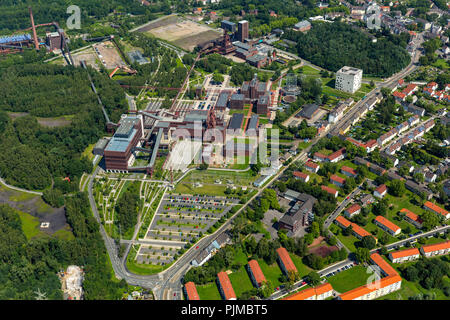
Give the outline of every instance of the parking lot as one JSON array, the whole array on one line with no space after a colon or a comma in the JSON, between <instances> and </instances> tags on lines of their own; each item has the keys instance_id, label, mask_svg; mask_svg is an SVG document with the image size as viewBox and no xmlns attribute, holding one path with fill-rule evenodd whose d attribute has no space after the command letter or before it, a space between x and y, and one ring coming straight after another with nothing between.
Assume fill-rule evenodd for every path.
<instances>
[{"instance_id":1,"label":"parking lot","mask_svg":"<svg viewBox=\"0 0 450 320\"><path fill-rule=\"evenodd\" d=\"M160 205L158 210L151 223L143 240L149 244L142 244L136 257L137 263L147 263L163 265L172 262L176 254L190 242L194 243L213 225L229 212L232 207L239 202L237 199L232 199L221 197L178 195L165 195Z\"/></svg>"}]
</instances>

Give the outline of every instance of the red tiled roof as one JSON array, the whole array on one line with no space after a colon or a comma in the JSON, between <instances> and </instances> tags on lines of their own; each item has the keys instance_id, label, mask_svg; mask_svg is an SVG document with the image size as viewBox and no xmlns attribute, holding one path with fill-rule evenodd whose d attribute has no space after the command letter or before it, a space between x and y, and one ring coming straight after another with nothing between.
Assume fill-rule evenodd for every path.
<instances>
[{"instance_id":1,"label":"red tiled roof","mask_svg":"<svg viewBox=\"0 0 450 320\"><path fill-rule=\"evenodd\" d=\"M322 284L316 287L315 286L316 295L320 295L322 294L333 290L333 288L331 284L327 282L327 283Z\"/></svg>"},{"instance_id":2,"label":"red tiled roof","mask_svg":"<svg viewBox=\"0 0 450 320\"><path fill-rule=\"evenodd\" d=\"M385 260L377 253L373 253L370 257L373 262L389 276L396 275L398 275L398 272Z\"/></svg>"},{"instance_id":3,"label":"red tiled roof","mask_svg":"<svg viewBox=\"0 0 450 320\"><path fill-rule=\"evenodd\" d=\"M329 158L325 155L319 152L315 152L314 155L314 157L325 159Z\"/></svg>"},{"instance_id":4,"label":"red tiled roof","mask_svg":"<svg viewBox=\"0 0 450 320\"><path fill-rule=\"evenodd\" d=\"M294 170L293 175L296 177L300 178L304 180L306 180L306 179L309 175L305 173L299 171L295 171Z\"/></svg>"},{"instance_id":5,"label":"red tiled roof","mask_svg":"<svg viewBox=\"0 0 450 320\"><path fill-rule=\"evenodd\" d=\"M401 92L397 91L396 90L393 94L394 97L397 97L403 99L407 96Z\"/></svg>"},{"instance_id":6,"label":"red tiled roof","mask_svg":"<svg viewBox=\"0 0 450 320\"><path fill-rule=\"evenodd\" d=\"M236 299L236 295L234 291L230 281L227 273L222 271L223 272L219 272L217 275L220 285L221 286L226 300L229 300L233 298Z\"/></svg>"},{"instance_id":7,"label":"red tiled roof","mask_svg":"<svg viewBox=\"0 0 450 320\"><path fill-rule=\"evenodd\" d=\"M401 230L402 229L387 219L382 216L378 216L375 218L375 222L376 221L384 226L394 232L396 232L399 230Z\"/></svg>"},{"instance_id":8,"label":"red tiled roof","mask_svg":"<svg viewBox=\"0 0 450 320\"><path fill-rule=\"evenodd\" d=\"M351 225L351 222L347 220L347 219L342 216L339 216L334 219L346 228Z\"/></svg>"},{"instance_id":9,"label":"red tiled roof","mask_svg":"<svg viewBox=\"0 0 450 320\"><path fill-rule=\"evenodd\" d=\"M433 87L439 85L435 82L431 82L427 84L427 87Z\"/></svg>"},{"instance_id":10,"label":"red tiled roof","mask_svg":"<svg viewBox=\"0 0 450 320\"><path fill-rule=\"evenodd\" d=\"M326 186L321 186L321 189L333 195L335 195L338 191L336 189Z\"/></svg>"},{"instance_id":11,"label":"red tiled roof","mask_svg":"<svg viewBox=\"0 0 450 320\"><path fill-rule=\"evenodd\" d=\"M422 246L422 250L426 253L436 251L450 248L450 240L448 240L442 243L432 244Z\"/></svg>"},{"instance_id":12,"label":"red tiled roof","mask_svg":"<svg viewBox=\"0 0 450 320\"><path fill-rule=\"evenodd\" d=\"M335 181L341 184L344 184L346 180L345 179L340 177L336 175L332 175L330 178L330 180Z\"/></svg>"},{"instance_id":13,"label":"red tiled roof","mask_svg":"<svg viewBox=\"0 0 450 320\"><path fill-rule=\"evenodd\" d=\"M290 296L283 299L284 300L305 300L311 297L316 295L315 289L313 288L309 288L304 290L303 290L296 293Z\"/></svg>"},{"instance_id":14,"label":"red tiled roof","mask_svg":"<svg viewBox=\"0 0 450 320\"><path fill-rule=\"evenodd\" d=\"M342 155L345 151L346 149L344 148L342 148L333 153L328 156L328 158L330 161L335 159Z\"/></svg>"},{"instance_id":15,"label":"red tiled roof","mask_svg":"<svg viewBox=\"0 0 450 320\"><path fill-rule=\"evenodd\" d=\"M360 297L377 290L378 287L380 289L386 287L395 283L402 281L401 277L398 275L393 275L380 279L378 285L373 285L373 283L359 287L344 293L339 296L343 300L353 300Z\"/></svg>"},{"instance_id":16,"label":"red tiled roof","mask_svg":"<svg viewBox=\"0 0 450 320\"><path fill-rule=\"evenodd\" d=\"M408 84L406 88L403 90L402 91L403 94L408 95L418 86L416 85L411 83L409 84Z\"/></svg>"},{"instance_id":17,"label":"red tiled roof","mask_svg":"<svg viewBox=\"0 0 450 320\"><path fill-rule=\"evenodd\" d=\"M365 229L354 223L351 223L352 227L352 230L361 237L370 236L372 236L372 234L365 230Z\"/></svg>"},{"instance_id":18,"label":"red tiled roof","mask_svg":"<svg viewBox=\"0 0 450 320\"><path fill-rule=\"evenodd\" d=\"M401 209L400 212L402 212L406 213L406 217L407 217L412 220L420 224L424 223L423 222L421 218L416 214L409 210L405 208Z\"/></svg>"},{"instance_id":19,"label":"red tiled roof","mask_svg":"<svg viewBox=\"0 0 450 320\"><path fill-rule=\"evenodd\" d=\"M319 165L311 161L309 161L305 163L305 166L309 166L308 167L316 169L318 166L319 168Z\"/></svg>"},{"instance_id":20,"label":"red tiled roof","mask_svg":"<svg viewBox=\"0 0 450 320\"><path fill-rule=\"evenodd\" d=\"M322 284L314 288L311 288L305 289L287 297L282 299L283 300L305 300L313 296L320 295L333 290L331 284L327 282L327 283Z\"/></svg>"},{"instance_id":21,"label":"red tiled roof","mask_svg":"<svg viewBox=\"0 0 450 320\"><path fill-rule=\"evenodd\" d=\"M412 249L401 250L393 252L390 253L393 259L401 258L416 255L420 255L419 249L415 248L410 248Z\"/></svg>"},{"instance_id":22,"label":"red tiled roof","mask_svg":"<svg viewBox=\"0 0 450 320\"><path fill-rule=\"evenodd\" d=\"M440 207L429 201L428 201L426 202L425 202L424 206L429 209L435 212L444 216L445 217L448 215L448 211Z\"/></svg>"},{"instance_id":23,"label":"red tiled roof","mask_svg":"<svg viewBox=\"0 0 450 320\"><path fill-rule=\"evenodd\" d=\"M387 190L387 186L384 184L383 184L379 186L374 190L376 191L381 194L382 194Z\"/></svg>"},{"instance_id":24,"label":"red tiled roof","mask_svg":"<svg viewBox=\"0 0 450 320\"><path fill-rule=\"evenodd\" d=\"M190 300L200 300L198 293L195 286L194 282L190 281L185 284L185 289L187 293L189 301Z\"/></svg>"},{"instance_id":25,"label":"red tiled roof","mask_svg":"<svg viewBox=\"0 0 450 320\"><path fill-rule=\"evenodd\" d=\"M291 271L298 272L296 267L292 261L287 250L285 248L281 247L276 250L278 254L280 259L285 267L287 271Z\"/></svg>"},{"instance_id":26,"label":"red tiled roof","mask_svg":"<svg viewBox=\"0 0 450 320\"><path fill-rule=\"evenodd\" d=\"M253 259L248 262L248 264L254 277L256 281L256 283L260 284L266 281L266 279L257 261Z\"/></svg>"},{"instance_id":27,"label":"red tiled roof","mask_svg":"<svg viewBox=\"0 0 450 320\"><path fill-rule=\"evenodd\" d=\"M344 171L353 175L357 175L357 173L355 169L345 166L342 166L341 169L341 171Z\"/></svg>"},{"instance_id":28,"label":"red tiled roof","mask_svg":"<svg viewBox=\"0 0 450 320\"><path fill-rule=\"evenodd\" d=\"M351 214L361 209L360 205L356 204L354 204L345 210L347 211L347 212Z\"/></svg>"}]
</instances>

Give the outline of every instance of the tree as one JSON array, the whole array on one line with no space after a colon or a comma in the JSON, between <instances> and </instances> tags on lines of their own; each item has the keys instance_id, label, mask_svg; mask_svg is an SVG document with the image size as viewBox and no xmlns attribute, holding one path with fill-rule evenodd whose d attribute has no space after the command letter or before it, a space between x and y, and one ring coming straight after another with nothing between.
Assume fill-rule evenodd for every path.
<instances>
[{"instance_id":1,"label":"tree","mask_svg":"<svg viewBox=\"0 0 450 320\"><path fill-rule=\"evenodd\" d=\"M368 249L370 250L374 248L375 248L376 244L376 239L375 241L374 237L369 235L362 238L361 242L363 247Z\"/></svg>"},{"instance_id":2,"label":"tree","mask_svg":"<svg viewBox=\"0 0 450 320\"><path fill-rule=\"evenodd\" d=\"M306 276L306 280L310 285L314 287L320 284L321 280L320 275L316 272L312 271Z\"/></svg>"},{"instance_id":3,"label":"tree","mask_svg":"<svg viewBox=\"0 0 450 320\"><path fill-rule=\"evenodd\" d=\"M274 289L272 282L269 280L265 280L267 281L263 282L258 290L259 294L262 298L267 298L273 293Z\"/></svg>"},{"instance_id":4,"label":"tree","mask_svg":"<svg viewBox=\"0 0 450 320\"><path fill-rule=\"evenodd\" d=\"M214 73L213 76L213 81L218 83L222 83L224 80L224 76L222 74L218 73Z\"/></svg>"},{"instance_id":5,"label":"tree","mask_svg":"<svg viewBox=\"0 0 450 320\"><path fill-rule=\"evenodd\" d=\"M397 197L401 197L405 194L406 190L404 181L400 180L392 180L388 189L388 190L393 196Z\"/></svg>"},{"instance_id":6,"label":"tree","mask_svg":"<svg viewBox=\"0 0 450 320\"><path fill-rule=\"evenodd\" d=\"M422 221L423 221L422 225L425 230L430 230L437 226L439 224L439 220L438 216L434 213L429 211L425 211L421 216Z\"/></svg>"},{"instance_id":7,"label":"tree","mask_svg":"<svg viewBox=\"0 0 450 320\"><path fill-rule=\"evenodd\" d=\"M424 181L424 177L423 173L417 172L413 175L414 180L418 182L419 183L423 183Z\"/></svg>"},{"instance_id":8,"label":"tree","mask_svg":"<svg viewBox=\"0 0 450 320\"><path fill-rule=\"evenodd\" d=\"M388 206L386 197L382 199L373 205L373 213L376 215L386 216Z\"/></svg>"},{"instance_id":9,"label":"tree","mask_svg":"<svg viewBox=\"0 0 450 320\"><path fill-rule=\"evenodd\" d=\"M357 260L361 263L369 261L370 255L370 253L369 249L360 247L356 249L355 256Z\"/></svg>"}]
</instances>

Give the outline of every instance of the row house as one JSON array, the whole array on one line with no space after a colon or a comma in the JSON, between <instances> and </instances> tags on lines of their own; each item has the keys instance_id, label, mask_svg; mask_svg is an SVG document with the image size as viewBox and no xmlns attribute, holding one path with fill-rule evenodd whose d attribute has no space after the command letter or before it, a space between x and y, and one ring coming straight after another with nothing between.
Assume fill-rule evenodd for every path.
<instances>
[{"instance_id":1,"label":"row house","mask_svg":"<svg viewBox=\"0 0 450 320\"><path fill-rule=\"evenodd\" d=\"M325 191L330 194L334 197L337 198L338 194L338 190L335 189L327 186L322 185L321 188L324 192Z\"/></svg>"},{"instance_id":2,"label":"row house","mask_svg":"<svg viewBox=\"0 0 450 320\"><path fill-rule=\"evenodd\" d=\"M370 283L341 294L338 298L340 300L372 300L391 293L400 289L402 280L398 273L379 255L379 254L375 253L370 256L371 263L372 262L381 269L382 272L385 277L375 282Z\"/></svg>"},{"instance_id":3,"label":"row house","mask_svg":"<svg viewBox=\"0 0 450 320\"><path fill-rule=\"evenodd\" d=\"M353 217L361 212L361 206L357 204L353 204L344 211L344 213L347 217L351 219Z\"/></svg>"},{"instance_id":4,"label":"row house","mask_svg":"<svg viewBox=\"0 0 450 320\"><path fill-rule=\"evenodd\" d=\"M377 216L374 220L374 224L378 225L380 228L387 232L392 236L396 236L401 233L401 228L396 225L387 219L382 216Z\"/></svg>"},{"instance_id":5,"label":"row house","mask_svg":"<svg viewBox=\"0 0 450 320\"><path fill-rule=\"evenodd\" d=\"M431 191L424 187L409 179L410 180L406 180L405 185L406 189L407 189L412 192L418 194L418 195L425 194L426 198L429 200L433 197L433 193Z\"/></svg>"},{"instance_id":6,"label":"row house","mask_svg":"<svg viewBox=\"0 0 450 320\"><path fill-rule=\"evenodd\" d=\"M330 283L325 283L313 288L309 288L298 292L290 296L283 299L281 300L324 300L328 298L333 296L333 291L334 291Z\"/></svg>"},{"instance_id":7,"label":"row house","mask_svg":"<svg viewBox=\"0 0 450 320\"><path fill-rule=\"evenodd\" d=\"M380 136L377 140L378 144L380 147L394 138L397 134L397 133L395 129L391 129L391 130Z\"/></svg>"},{"instance_id":8,"label":"row house","mask_svg":"<svg viewBox=\"0 0 450 320\"><path fill-rule=\"evenodd\" d=\"M347 176L355 178L357 175L357 173L355 169L354 169L346 166L342 166L341 169L341 173Z\"/></svg>"},{"instance_id":9,"label":"row house","mask_svg":"<svg viewBox=\"0 0 450 320\"><path fill-rule=\"evenodd\" d=\"M229 278L227 273L222 271L217 274L217 284L220 292L224 300L236 300L236 295L232 286Z\"/></svg>"},{"instance_id":10,"label":"row house","mask_svg":"<svg viewBox=\"0 0 450 320\"><path fill-rule=\"evenodd\" d=\"M349 221L345 218L343 216L339 216L335 219L335 223L342 228L345 229L351 226L352 228L352 234L357 238L360 240L364 237L367 236L372 236L372 234L368 232L364 229L358 225ZM376 241L378 240L374 237Z\"/></svg>"},{"instance_id":11,"label":"row house","mask_svg":"<svg viewBox=\"0 0 450 320\"><path fill-rule=\"evenodd\" d=\"M309 181L310 177L308 174L298 171L294 171L293 174L295 178L301 181L306 183L307 182Z\"/></svg>"},{"instance_id":12,"label":"row house","mask_svg":"<svg viewBox=\"0 0 450 320\"><path fill-rule=\"evenodd\" d=\"M440 255L444 255L449 253L450 251L450 240L449 240L442 243L433 244L427 245L425 245L420 248L420 252L426 257L430 257Z\"/></svg>"},{"instance_id":13,"label":"row house","mask_svg":"<svg viewBox=\"0 0 450 320\"><path fill-rule=\"evenodd\" d=\"M343 184L344 186L346 180L345 179L340 177L336 175L332 175L330 178L330 182L339 187L343 187Z\"/></svg>"},{"instance_id":14,"label":"row house","mask_svg":"<svg viewBox=\"0 0 450 320\"><path fill-rule=\"evenodd\" d=\"M385 184L381 184L381 185L377 187L374 191L374 196L378 198L382 198L386 195L387 191L387 186Z\"/></svg>"},{"instance_id":15,"label":"row house","mask_svg":"<svg viewBox=\"0 0 450 320\"><path fill-rule=\"evenodd\" d=\"M424 209L428 210L435 213L439 216L441 216L445 219L446 219L450 218L450 213L444 209L429 201L426 201L424 204Z\"/></svg>"},{"instance_id":16,"label":"row house","mask_svg":"<svg viewBox=\"0 0 450 320\"><path fill-rule=\"evenodd\" d=\"M187 282L184 287L184 293L188 301L189 300L200 300L198 293L196 289L194 282L190 281L191 282Z\"/></svg>"},{"instance_id":17,"label":"row house","mask_svg":"<svg viewBox=\"0 0 450 320\"><path fill-rule=\"evenodd\" d=\"M401 263L418 259L420 255L419 249L415 248L410 248L412 249L401 250L389 253L389 259L394 263Z\"/></svg>"},{"instance_id":18,"label":"row house","mask_svg":"<svg viewBox=\"0 0 450 320\"><path fill-rule=\"evenodd\" d=\"M305 163L305 169L311 172L317 173L320 168L320 165L317 164L311 161L309 161Z\"/></svg>"},{"instance_id":19,"label":"row house","mask_svg":"<svg viewBox=\"0 0 450 320\"><path fill-rule=\"evenodd\" d=\"M267 281L260 267L258 262L253 259L248 262L247 269L253 284L256 288L262 287L260 286Z\"/></svg>"},{"instance_id":20,"label":"row house","mask_svg":"<svg viewBox=\"0 0 450 320\"><path fill-rule=\"evenodd\" d=\"M344 293L338 296L338 300L373 300L396 291L400 289L402 280L399 275L394 275L383 278L376 283L371 283L354 289Z\"/></svg>"},{"instance_id":21,"label":"row house","mask_svg":"<svg viewBox=\"0 0 450 320\"><path fill-rule=\"evenodd\" d=\"M296 267L290 257L288 251L283 247L279 247L276 251L278 255L279 262L282 270L287 276L291 273L297 273L298 271Z\"/></svg>"},{"instance_id":22,"label":"row house","mask_svg":"<svg viewBox=\"0 0 450 320\"><path fill-rule=\"evenodd\" d=\"M423 224L423 222L421 218L416 214L409 210L405 208L401 208L400 212L405 214L404 219L408 222L415 226L416 228L421 229Z\"/></svg>"}]
</instances>

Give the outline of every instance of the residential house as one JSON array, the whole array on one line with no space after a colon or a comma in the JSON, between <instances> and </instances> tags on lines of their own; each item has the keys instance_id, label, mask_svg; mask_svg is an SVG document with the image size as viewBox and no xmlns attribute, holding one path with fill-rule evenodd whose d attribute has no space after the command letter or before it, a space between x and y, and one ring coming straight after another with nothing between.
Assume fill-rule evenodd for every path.
<instances>
[{"instance_id":1,"label":"residential house","mask_svg":"<svg viewBox=\"0 0 450 320\"><path fill-rule=\"evenodd\" d=\"M419 249L415 248L414 248L409 249L396 251L389 253L389 259L394 263L401 263L418 259L420 255Z\"/></svg>"},{"instance_id":2,"label":"residential house","mask_svg":"<svg viewBox=\"0 0 450 320\"><path fill-rule=\"evenodd\" d=\"M219 290L224 300L236 300L236 295L234 291L227 273L222 271L217 274L217 282Z\"/></svg>"},{"instance_id":3,"label":"residential house","mask_svg":"<svg viewBox=\"0 0 450 320\"><path fill-rule=\"evenodd\" d=\"M378 216L374 219L374 223L379 226L379 227L393 236L397 236L401 232L401 228L396 225L387 219L382 216Z\"/></svg>"},{"instance_id":4,"label":"residential house","mask_svg":"<svg viewBox=\"0 0 450 320\"><path fill-rule=\"evenodd\" d=\"M266 283L266 279L257 261L253 259L248 262L247 268L251 279L253 284L256 288L259 288L265 281Z\"/></svg>"},{"instance_id":5,"label":"residential house","mask_svg":"<svg viewBox=\"0 0 450 320\"><path fill-rule=\"evenodd\" d=\"M387 190L387 186L384 184L382 184L376 188L374 192L374 196L379 198L383 198L386 194Z\"/></svg>"},{"instance_id":6,"label":"residential house","mask_svg":"<svg viewBox=\"0 0 450 320\"><path fill-rule=\"evenodd\" d=\"M333 289L330 283L324 283L314 288L310 288L302 290L294 294L282 299L283 300L324 300L332 296L333 294Z\"/></svg>"},{"instance_id":7,"label":"residential house","mask_svg":"<svg viewBox=\"0 0 450 320\"><path fill-rule=\"evenodd\" d=\"M405 208L401 208L400 212L405 214L404 219L408 222L414 225L416 228L421 229L423 224L423 222L421 218L416 214L409 210Z\"/></svg>"},{"instance_id":8,"label":"residential house","mask_svg":"<svg viewBox=\"0 0 450 320\"><path fill-rule=\"evenodd\" d=\"M330 178L330 182L334 184L339 187L343 187L343 186L345 183L345 179L340 177L336 175L332 175Z\"/></svg>"},{"instance_id":9,"label":"residential house","mask_svg":"<svg viewBox=\"0 0 450 320\"><path fill-rule=\"evenodd\" d=\"M446 219L450 218L450 213L444 209L429 201L426 201L424 204L424 209L431 211Z\"/></svg>"},{"instance_id":10,"label":"residential house","mask_svg":"<svg viewBox=\"0 0 450 320\"><path fill-rule=\"evenodd\" d=\"M425 245L420 248L420 252L426 257L431 257L439 255L444 255L449 253L450 251L450 240L441 243Z\"/></svg>"},{"instance_id":11,"label":"residential house","mask_svg":"<svg viewBox=\"0 0 450 320\"><path fill-rule=\"evenodd\" d=\"M357 204L353 204L344 211L344 214L349 218L351 218L356 215L360 213L361 211L361 206Z\"/></svg>"},{"instance_id":12,"label":"residential house","mask_svg":"<svg viewBox=\"0 0 450 320\"><path fill-rule=\"evenodd\" d=\"M194 282L190 281L191 282L187 282L184 287L184 293L186 296L187 300L200 300L198 293L195 286Z\"/></svg>"},{"instance_id":13,"label":"residential house","mask_svg":"<svg viewBox=\"0 0 450 320\"><path fill-rule=\"evenodd\" d=\"M372 203L374 203L375 200L371 194L365 194L365 195L361 197L360 201L363 207L367 207L366 206Z\"/></svg>"},{"instance_id":14,"label":"residential house","mask_svg":"<svg viewBox=\"0 0 450 320\"><path fill-rule=\"evenodd\" d=\"M281 247L276 250L282 271L287 275L292 272L297 273L298 271L296 267L292 261L287 250L283 247Z\"/></svg>"},{"instance_id":15,"label":"residential house","mask_svg":"<svg viewBox=\"0 0 450 320\"><path fill-rule=\"evenodd\" d=\"M356 178L357 174L356 170L347 166L342 166L341 169L341 173L350 177Z\"/></svg>"},{"instance_id":16,"label":"residential house","mask_svg":"<svg viewBox=\"0 0 450 320\"><path fill-rule=\"evenodd\" d=\"M311 161L309 161L305 163L305 169L311 172L317 173L320 168L320 165L317 164Z\"/></svg>"},{"instance_id":17,"label":"residential house","mask_svg":"<svg viewBox=\"0 0 450 320\"><path fill-rule=\"evenodd\" d=\"M305 183L309 181L310 177L308 174L298 171L294 171L293 174L295 178L300 180Z\"/></svg>"},{"instance_id":18,"label":"residential house","mask_svg":"<svg viewBox=\"0 0 450 320\"><path fill-rule=\"evenodd\" d=\"M335 189L327 186L321 186L321 189L327 192L332 195L336 198L337 198L338 194L338 190Z\"/></svg>"}]
</instances>

